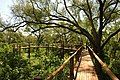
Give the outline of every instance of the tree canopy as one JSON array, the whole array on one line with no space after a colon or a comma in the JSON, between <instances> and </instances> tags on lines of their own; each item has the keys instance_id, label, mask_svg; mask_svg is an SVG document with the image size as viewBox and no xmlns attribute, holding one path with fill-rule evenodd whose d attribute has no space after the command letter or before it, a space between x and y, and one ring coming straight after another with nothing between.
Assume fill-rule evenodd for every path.
<instances>
[{"instance_id":1,"label":"tree canopy","mask_svg":"<svg viewBox=\"0 0 120 80\"><path fill-rule=\"evenodd\" d=\"M0 65L0 79L12 79L10 80L17 79L33 79L34 76L38 75L42 77L43 80L50 72L58 67L58 65L62 64L64 59L65 59L71 55L71 50L64 50L66 47L71 48L76 47L76 44L80 46L80 44L84 45L88 45L93 48L94 52L104 61L109 65L108 67L112 69L115 74L120 77L120 53L120 43L119 45L120 39L120 0L14 0L14 5L11 6L11 11L12 15L10 21L6 22L5 23L1 16L0 19L0 54L1 52L0 60L1 64ZM96 61L94 59L95 66L97 65L96 69L98 73L98 75L104 74L102 73L102 69L100 64ZM68 77L68 68L56 78L65 79ZM37 47L40 46L47 46L47 48L36 48L35 50L34 46L31 50L31 45L33 46L37 45ZM28 36L24 35L23 31L29 33ZM28 55L24 54L21 55L20 53L26 53L27 51ZM52 46L57 46L54 48L48 48ZM26 50L24 50L26 45L27 46ZM101 79L103 80L107 80L105 76L105 79ZM30 55L30 52L32 52L32 55ZM29 59L26 59L27 56ZM15 43L17 43L16 47ZM23 49L21 48L23 45ZM65 75L63 78L63 74ZM60 47L60 49L57 48ZM20 64L23 63L22 65Z\"/></svg>"},{"instance_id":2,"label":"tree canopy","mask_svg":"<svg viewBox=\"0 0 120 80\"><path fill-rule=\"evenodd\" d=\"M96 52L101 53L101 52L104 47L113 36L120 32L119 23L120 19L120 9L119 11L120 1L118 0L53 0L18 0L20 1L16 1L16 3L11 8L13 16L15 21L13 25L11 26L4 27L3 30L4 30L10 27L14 27L17 31L20 27L28 27L32 30L31 32L33 33L38 31L42 29L49 28L63 28L76 33L79 34L81 34L87 37L93 47ZM113 32L111 33L105 38L103 38L105 30L109 29L107 28L114 28L116 29L111 31ZM114 26L111 26L112 25Z\"/></svg>"}]
</instances>

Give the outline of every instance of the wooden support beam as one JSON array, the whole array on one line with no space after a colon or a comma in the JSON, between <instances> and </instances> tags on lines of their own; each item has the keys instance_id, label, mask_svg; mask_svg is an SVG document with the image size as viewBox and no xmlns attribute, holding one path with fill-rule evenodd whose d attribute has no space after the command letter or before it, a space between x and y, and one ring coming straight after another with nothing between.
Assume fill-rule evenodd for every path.
<instances>
[{"instance_id":1,"label":"wooden support beam","mask_svg":"<svg viewBox=\"0 0 120 80\"><path fill-rule=\"evenodd\" d=\"M12 45L13 49L13 53L15 53L15 44Z\"/></svg>"},{"instance_id":2,"label":"wooden support beam","mask_svg":"<svg viewBox=\"0 0 120 80\"><path fill-rule=\"evenodd\" d=\"M74 78L74 55L70 60L70 80L73 80Z\"/></svg>"},{"instance_id":3,"label":"wooden support beam","mask_svg":"<svg viewBox=\"0 0 120 80\"><path fill-rule=\"evenodd\" d=\"M19 56L21 56L21 45L19 43L19 50L18 53L19 51Z\"/></svg>"}]
</instances>

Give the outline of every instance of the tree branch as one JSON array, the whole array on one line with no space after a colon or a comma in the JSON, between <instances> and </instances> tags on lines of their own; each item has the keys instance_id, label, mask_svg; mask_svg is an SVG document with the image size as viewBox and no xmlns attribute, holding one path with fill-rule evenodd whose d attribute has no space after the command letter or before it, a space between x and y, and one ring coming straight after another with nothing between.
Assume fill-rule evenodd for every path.
<instances>
[{"instance_id":1,"label":"tree branch","mask_svg":"<svg viewBox=\"0 0 120 80\"><path fill-rule=\"evenodd\" d=\"M62 20L62 21L65 21L71 23L71 24L76 25L73 21L70 20L71 20L65 17L64 16L60 17L60 16L56 16L56 15L49 15L53 17L58 18L58 20ZM62 18L63 17L63 18ZM54 19L53 20L54 20Z\"/></svg>"},{"instance_id":2,"label":"tree branch","mask_svg":"<svg viewBox=\"0 0 120 80\"><path fill-rule=\"evenodd\" d=\"M15 30L14 32L15 32L20 28L25 26L27 24L23 24L25 25L18 26Z\"/></svg>"},{"instance_id":3,"label":"tree branch","mask_svg":"<svg viewBox=\"0 0 120 80\"><path fill-rule=\"evenodd\" d=\"M111 12L108 16L107 20L106 18L103 25L103 28L106 26L110 19L112 14L116 8L118 4L118 1L115 5L115 6Z\"/></svg>"},{"instance_id":4,"label":"tree branch","mask_svg":"<svg viewBox=\"0 0 120 80\"><path fill-rule=\"evenodd\" d=\"M32 12L34 16L36 21L37 21L37 17L36 17L34 5L32 1L33 0L30 0L30 1L32 5L33 10L32 11L34 12Z\"/></svg>"},{"instance_id":5,"label":"tree branch","mask_svg":"<svg viewBox=\"0 0 120 80\"><path fill-rule=\"evenodd\" d=\"M102 1L102 0L98 0L98 1L101 5Z\"/></svg>"},{"instance_id":6,"label":"tree branch","mask_svg":"<svg viewBox=\"0 0 120 80\"><path fill-rule=\"evenodd\" d=\"M89 11L89 15L90 13L89 19L91 23L92 28L95 34L97 34L96 30L93 23L92 14L91 8L89 4L88 0L87 0L87 4ZM95 36L95 35L94 34L94 36Z\"/></svg>"},{"instance_id":7,"label":"tree branch","mask_svg":"<svg viewBox=\"0 0 120 80\"><path fill-rule=\"evenodd\" d=\"M104 0L103 3L105 6L106 1L107 0Z\"/></svg>"},{"instance_id":8,"label":"tree branch","mask_svg":"<svg viewBox=\"0 0 120 80\"><path fill-rule=\"evenodd\" d=\"M96 44L97 42L96 41L98 41L99 37L98 39L98 35L94 26L92 15L92 13L90 5L88 0L86 0L89 12L89 16L90 14L89 18L90 24L91 22L92 32L93 38L95 41L94 43Z\"/></svg>"},{"instance_id":9,"label":"tree branch","mask_svg":"<svg viewBox=\"0 0 120 80\"><path fill-rule=\"evenodd\" d=\"M65 8L71 17L72 17L76 24L78 24L76 20L70 12L67 7L66 2L67 1L63 0L64 2Z\"/></svg>"},{"instance_id":10,"label":"tree branch","mask_svg":"<svg viewBox=\"0 0 120 80\"><path fill-rule=\"evenodd\" d=\"M72 5L78 8L84 12L88 18L89 20L90 16L89 15L84 8L82 8L79 6L74 4Z\"/></svg>"},{"instance_id":11,"label":"tree branch","mask_svg":"<svg viewBox=\"0 0 120 80\"><path fill-rule=\"evenodd\" d=\"M113 5L117 3L120 3L120 1L118 0L117 0L113 2L112 1L114 0L111 0L104 9L104 11L108 10L106 9ZM112 2L112 3L111 4L111 2Z\"/></svg>"},{"instance_id":12,"label":"tree branch","mask_svg":"<svg viewBox=\"0 0 120 80\"><path fill-rule=\"evenodd\" d=\"M120 28L114 32L110 35L109 36L103 43L101 47L102 50L106 44L107 44L110 39L118 33L120 32Z\"/></svg>"},{"instance_id":13,"label":"tree branch","mask_svg":"<svg viewBox=\"0 0 120 80\"><path fill-rule=\"evenodd\" d=\"M21 23L17 23L11 26L6 27L6 25L0 32L2 32L6 30L6 29L13 28L17 27L17 30L21 27L25 26L25 22L19 22ZM15 31L16 31L16 30L15 29Z\"/></svg>"}]
</instances>

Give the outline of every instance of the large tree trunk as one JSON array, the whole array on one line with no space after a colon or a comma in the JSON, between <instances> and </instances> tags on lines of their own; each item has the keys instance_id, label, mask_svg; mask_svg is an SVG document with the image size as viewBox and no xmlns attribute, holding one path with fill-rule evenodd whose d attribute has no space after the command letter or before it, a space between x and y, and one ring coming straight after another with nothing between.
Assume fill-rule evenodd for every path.
<instances>
[{"instance_id":1,"label":"large tree trunk","mask_svg":"<svg viewBox=\"0 0 120 80\"><path fill-rule=\"evenodd\" d=\"M102 69L102 67L100 63L99 63L96 59L94 64L96 69L96 70L99 80L108 80L107 77L104 76L106 76ZM103 51L100 46L101 45L96 44L96 45L92 45L93 47L93 51L98 55L100 59L104 62L104 56L105 58ZM97 45L97 47L95 46ZM96 40L96 42L97 42L97 41Z\"/></svg>"}]
</instances>

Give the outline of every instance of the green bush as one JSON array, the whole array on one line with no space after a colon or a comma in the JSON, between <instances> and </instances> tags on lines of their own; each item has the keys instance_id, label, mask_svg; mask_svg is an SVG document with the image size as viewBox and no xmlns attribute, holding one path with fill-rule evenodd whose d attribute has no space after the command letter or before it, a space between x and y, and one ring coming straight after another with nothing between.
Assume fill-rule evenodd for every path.
<instances>
[{"instance_id":1,"label":"green bush","mask_svg":"<svg viewBox=\"0 0 120 80\"><path fill-rule=\"evenodd\" d=\"M113 62L111 64L112 67L111 67L114 73L118 75L120 75L120 60L113 60Z\"/></svg>"},{"instance_id":2,"label":"green bush","mask_svg":"<svg viewBox=\"0 0 120 80\"><path fill-rule=\"evenodd\" d=\"M54 52L50 51L47 55L46 53L46 49L43 48L41 49L37 52L32 52L31 55L30 59L26 57L25 59L24 56L26 55L22 56L24 55L19 55L19 53L16 51L14 54L12 51L12 47L10 45L6 44L5 44L1 46L0 47L0 52L1 50L0 55L0 80L34 80L32 79L36 76L40 76L42 79L43 80L48 77L48 75L61 65L63 63L63 59L62 61L58 56L56 52ZM68 69L65 69L65 71L59 74L55 79L56 80L60 80L59 78L64 76L68 73ZM22 53L21 54L27 54L24 52Z\"/></svg>"}]
</instances>

